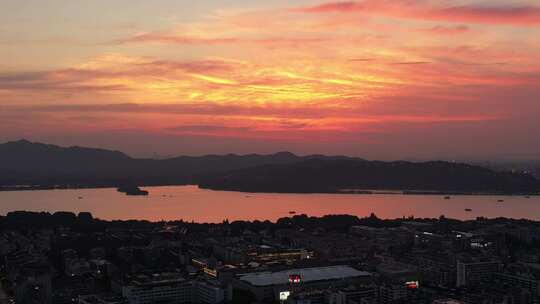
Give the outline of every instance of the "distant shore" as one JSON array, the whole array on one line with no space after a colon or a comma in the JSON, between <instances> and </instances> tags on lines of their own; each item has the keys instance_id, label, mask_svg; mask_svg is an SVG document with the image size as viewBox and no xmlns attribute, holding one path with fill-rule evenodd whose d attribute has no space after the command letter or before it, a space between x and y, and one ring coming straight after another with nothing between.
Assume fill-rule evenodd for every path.
<instances>
[{"instance_id":1,"label":"distant shore","mask_svg":"<svg viewBox=\"0 0 540 304\"><path fill-rule=\"evenodd\" d=\"M341 194L383 194L387 195L391 194L406 195L422 195L455 196L477 196L475 195L484 196L536 196L540 195L540 193L513 193L491 192L474 192L460 191L456 192L448 191L433 191L411 190L352 190L341 190L334 193Z\"/></svg>"},{"instance_id":2,"label":"distant shore","mask_svg":"<svg viewBox=\"0 0 540 304\"><path fill-rule=\"evenodd\" d=\"M352 194L359 195L419 195L452 196L540 196L540 193L513 193L491 192L443 191L409 190L394 190L390 189L382 190L342 189L333 191L293 192L295 191L279 192L240 191L223 189L214 189L199 187L204 190L252 193L303 194L341 194L348 195ZM56 185L52 186L44 185L19 185L15 186L0 186L0 192L33 191L64 190L98 189L117 189L118 187L114 185ZM178 186L199 186L195 184L165 184L161 185L156 184L152 185L140 185L138 186L146 188L153 187Z\"/></svg>"},{"instance_id":3,"label":"distant shore","mask_svg":"<svg viewBox=\"0 0 540 304\"><path fill-rule=\"evenodd\" d=\"M118 189L118 186L114 185L65 185L45 186L41 185L29 186L24 186L0 186L0 192L28 191L36 191L59 190L70 190L91 189ZM141 187L152 187L173 186L186 186L189 184L164 184L162 185L138 185Z\"/></svg>"}]
</instances>

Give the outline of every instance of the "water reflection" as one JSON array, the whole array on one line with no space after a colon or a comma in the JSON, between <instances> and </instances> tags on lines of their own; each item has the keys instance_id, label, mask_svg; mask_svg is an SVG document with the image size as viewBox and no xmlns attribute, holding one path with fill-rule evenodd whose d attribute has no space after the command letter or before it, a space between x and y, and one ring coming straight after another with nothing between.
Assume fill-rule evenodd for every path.
<instances>
[{"instance_id":1,"label":"water reflection","mask_svg":"<svg viewBox=\"0 0 540 304\"><path fill-rule=\"evenodd\" d=\"M41 211L71 211L75 212L90 211L97 217L104 219L129 219L164 220L181 219L199 222L220 222L225 219L232 220L275 220L281 217L290 216L292 212L317 216L329 214L350 214L367 217L372 212L383 218L396 218L405 216L426 217L438 217L442 215L453 218L470 219L480 216L489 217L499 217L526 218L540 220L540 197L534 196L529 198L517 196L513 197L483 196L455 196L446 200L444 196L379 194L372 195L334 194L250 194L235 192L224 192L199 189L195 186L147 187L151 194L147 197L134 197L126 196L112 189L51 190L39 191L0 192L0 213L5 214L10 211L18 210Z\"/></svg>"}]
</instances>

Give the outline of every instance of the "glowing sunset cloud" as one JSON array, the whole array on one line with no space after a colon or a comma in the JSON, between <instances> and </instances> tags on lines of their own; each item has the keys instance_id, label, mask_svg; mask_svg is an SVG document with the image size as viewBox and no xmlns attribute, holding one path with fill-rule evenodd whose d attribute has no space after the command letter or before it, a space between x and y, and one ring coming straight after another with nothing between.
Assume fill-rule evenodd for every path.
<instances>
[{"instance_id":1,"label":"glowing sunset cloud","mask_svg":"<svg viewBox=\"0 0 540 304\"><path fill-rule=\"evenodd\" d=\"M309 1L260 3L238 0L226 7L207 0L194 5L183 1L163 0L133 4L129 0L88 2L61 0L50 6L44 3L23 4L19 1L9 0L0 4L3 25L0 34L0 141L23 138L63 144L94 145L125 150L137 155L184 153L271 152L283 149L301 153L335 153L387 159L409 157L447 158L453 157L494 158L500 157L533 158L540 154L540 144L530 140L531 134L538 133L537 118L540 112L540 7L536 1L493 0L487 5L478 1L411 0Z\"/></svg>"}]
</instances>

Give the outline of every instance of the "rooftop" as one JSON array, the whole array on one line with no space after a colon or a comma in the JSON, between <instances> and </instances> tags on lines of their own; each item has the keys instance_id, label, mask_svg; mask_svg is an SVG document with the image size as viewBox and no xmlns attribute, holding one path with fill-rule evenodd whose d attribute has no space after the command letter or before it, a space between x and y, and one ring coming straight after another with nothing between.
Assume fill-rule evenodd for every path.
<instances>
[{"instance_id":1,"label":"rooftop","mask_svg":"<svg viewBox=\"0 0 540 304\"><path fill-rule=\"evenodd\" d=\"M123 304L127 303L123 298L119 296L105 295L82 295L84 296L79 296L79 302L83 304Z\"/></svg>"},{"instance_id":2,"label":"rooftop","mask_svg":"<svg viewBox=\"0 0 540 304\"><path fill-rule=\"evenodd\" d=\"M241 280L255 286L264 286L288 284L289 276L296 274L301 275L303 282L307 282L329 280L333 280L364 276L370 276L370 272L360 271L349 266L329 266L327 267L306 268L298 269L293 269L276 272L261 272L245 274L240 275L240 280Z\"/></svg>"},{"instance_id":3,"label":"rooftop","mask_svg":"<svg viewBox=\"0 0 540 304\"><path fill-rule=\"evenodd\" d=\"M145 274L139 274L130 277L128 281L132 284L140 286L147 285L165 285L169 284L182 283L186 281L181 274L173 272L167 273L163 273Z\"/></svg>"}]
</instances>

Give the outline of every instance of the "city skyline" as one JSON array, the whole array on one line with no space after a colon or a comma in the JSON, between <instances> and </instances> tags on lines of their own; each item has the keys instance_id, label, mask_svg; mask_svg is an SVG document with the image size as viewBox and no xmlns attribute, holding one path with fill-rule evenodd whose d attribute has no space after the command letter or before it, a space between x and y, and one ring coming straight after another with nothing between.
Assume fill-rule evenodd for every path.
<instances>
[{"instance_id":1,"label":"city skyline","mask_svg":"<svg viewBox=\"0 0 540 304\"><path fill-rule=\"evenodd\" d=\"M26 139L63 145L78 145L121 150L133 156L227 153L269 153L285 150L300 154L342 154L373 159L455 159L511 160L538 159L540 144L534 141L540 109L540 7L536 1L447 1L411 0L389 1L274 1L266 3L238 0L216 3L212 1L114 1L9 1L2 3L0 38L0 141Z\"/></svg>"}]
</instances>

